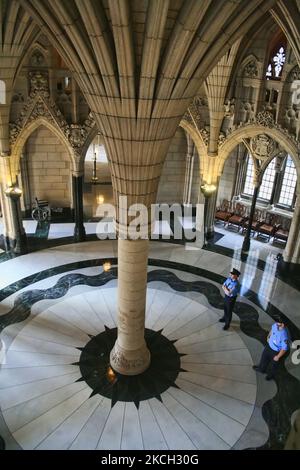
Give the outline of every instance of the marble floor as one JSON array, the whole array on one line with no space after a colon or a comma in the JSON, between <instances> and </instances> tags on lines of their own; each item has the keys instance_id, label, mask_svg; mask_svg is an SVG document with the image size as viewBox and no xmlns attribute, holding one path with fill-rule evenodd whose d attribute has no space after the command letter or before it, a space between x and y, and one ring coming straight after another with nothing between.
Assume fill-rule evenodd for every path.
<instances>
[{"instance_id":1,"label":"marble floor","mask_svg":"<svg viewBox=\"0 0 300 470\"><path fill-rule=\"evenodd\" d=\"M39 251L0 263L4 274L0 280L0 319L3 361L0 370L0 435L7 449L166 449L178 450L282 448L289 430L291 416L300 406L300 381L299 366L293 365L290 354L275 381L267 382L262 375L254 373L252 365L258 361L274 314L280 311L286 316L293 340L299 339L300 316L296 308L300 301L300 292L276 277L276 261L271 252L265 258L264 269L259 268L256 250L250 253L247 262L241 262L237 253L232 257L193 247L160 242L150 242L146 322L146 330L160 335L165 342L174 348L176 366L165 365L172 368L172 380L168 382L170 370L157 366L150 382L148 376L142 377L137 387L138 399L116 393L108 374L106 365L91 382L84 353L90 341L102 332L109 334L116 326L116 284L117 246L115 241L94 241L55 247ZM221 284L232 266L241 269L242 290L236 306L231 329L223 331L219 319L222 315L223 302ZM103 272L103 262L111 262L110 272Z\"/></svg>"}]
</instances>

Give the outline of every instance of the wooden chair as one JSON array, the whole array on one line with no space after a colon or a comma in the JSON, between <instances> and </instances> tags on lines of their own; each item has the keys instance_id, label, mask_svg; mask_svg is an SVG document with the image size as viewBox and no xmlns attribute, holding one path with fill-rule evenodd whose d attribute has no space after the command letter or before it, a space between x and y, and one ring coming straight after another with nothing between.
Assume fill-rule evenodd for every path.
<instances>
[{"instance_id":1,"label":"wooden chair","mask_svg":"<svg viewBox=\"0 0 300 470\"><path fill-rule=\"evenodd\" d=\"M276 241L281 241L285 243L286 243L288 239L291 222L291 220L283 217L281 223L277 229L274 234L273 242Z\"/></svg>"},{"instance_id":2,"label":"wooden chair","mask_svg":"<svg viewBox=\"0 0 300 470\"><path fill-rule=\"evenodd\" d=\"M232 225L237 227L237 229L238 233L241 227L242 229L245 219L246 221L246 207L242 204L237 202L234 208L234 212L233 215L229 217L228 221L227 228Z\"/></svg>"},{"instance_id":3,"label":"wooden chair","mask_svg":"<svg viewBox=\"0 0 300 470\"><path fill-rule=\"evenodd\" d=\"M265 216L264 212L259 209L255 209L253 220L251 227L251 234L253 231L253 236L254 236L265 217ZM247 230L247 229L249 225L249 217L247 217L244 222L243 225L242 229L242 233Z\"/></svg>"},{"instance_id":4,"label":"wooden chair","mask_svg":"<svg viewBox=\"0 0 300 470\"><path fill-rule=\"evenodd\" d=\"M228 220L233 214L233 213L230 208L231 208L231 204L229 200L224 199L220 207L218 208L217 209L215 215L215 220L223 222L225 227Z\"/></svg>"},{"instance_id":5,"label":"wooden chair","mask_svg":"<svg viewBox=\"0 0 300 470\"><path fill-rule=\"evenodd\" d=\"M279 217L278 215L272 214L267 214L266 218L260 225L257 230L257 237L261 236L265 237L264 236L268 237L268 242L273 237L277 229L279 228L280 224L278 223Z\"/></svg>"}]
</instances>

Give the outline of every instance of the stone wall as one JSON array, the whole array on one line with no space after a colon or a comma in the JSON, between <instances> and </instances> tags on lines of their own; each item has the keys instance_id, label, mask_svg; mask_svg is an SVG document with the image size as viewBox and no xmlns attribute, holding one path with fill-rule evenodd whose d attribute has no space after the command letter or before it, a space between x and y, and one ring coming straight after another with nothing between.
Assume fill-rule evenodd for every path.
<instances>
[{"instance_id":1,"label":"stone wall","mask_svg":"<svg viewBox=\"0 0 300 470\"><path fill-rule=\"evenodd\" d=\"M180 128L178 128L169 148L168 153L163 168L158 190L157 201L159 203L182 203L183 199L183 195L185 172L185 162L187 150L187 143L184 131Z\"/></svg>"},{"instance_id":2,"label":"stone wall","mask_svg":"<svg viewBox=\"0 0 300 470\"><path fill-rule=\"evenodd\" d=\"M224 166L223 172L220 179L217 200L217 207L221 203L223 199L231 200L231 197L235 175L236 157L237 147L230 155L227 159Z\"/></svg>"},{"instance_id":3,"label":"stone wall","mask_svg":"<svg viewBox=\"0 0 300 470\"><path fill-rule=\"evenodd\" d=\"M35 130L28 139L24 150L27 158L28 175L31 195L31 201L35 198L48 200L51 206L62 207L71 207L71 164L69 155L67 150L63 143L49 130L42 126Z\"/></svg>"}]
</instances>

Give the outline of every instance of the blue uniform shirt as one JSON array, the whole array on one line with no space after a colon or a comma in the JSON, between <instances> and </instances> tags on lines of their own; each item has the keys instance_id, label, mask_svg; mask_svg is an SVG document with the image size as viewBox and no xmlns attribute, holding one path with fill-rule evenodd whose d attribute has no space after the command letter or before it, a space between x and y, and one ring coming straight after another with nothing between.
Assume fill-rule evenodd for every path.
<instances>
[{"instance_id":1,"label":"blue uniform shirt","mask_svg":"<svg viewBox=\"0 0 300 470\"><path fill-rule=\"evenodd\" d=\"M268 343L271 349L272 349L277 352L281 350L283 350L287 351L289 347L289 337L288 332L286 328L282 329L278 329L278 328L277 324L273 324L272 326L270 338L268 339Z\"/></svg>"},{"instance_id":2,"label":"blue uniform shirt","mask_svg":"<svg viewBox=\"0 0 300 470\"><path fill-rule=\"evenodd\" d=\"M232 280L229 276L224 283L223 285L227 287L229 289L233 291L228 295L229 297L233 297L237 296L240 290L240 285L238 280Z\"/></svg>"}]
</instances>

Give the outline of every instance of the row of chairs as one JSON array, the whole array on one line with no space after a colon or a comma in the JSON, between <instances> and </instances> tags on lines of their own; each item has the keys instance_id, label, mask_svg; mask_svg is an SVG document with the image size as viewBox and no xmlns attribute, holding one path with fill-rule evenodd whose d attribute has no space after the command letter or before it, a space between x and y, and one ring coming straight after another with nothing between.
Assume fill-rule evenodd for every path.
<instances>
[{"instance_id":1,"label":"row of chairs","mask_svg":"<svg viewBox=\"0 0 300 470\"><path fill-rule=\"evenodd\" d=\"M283 217L277 214L273 214L256 208L254 215L253 222L251 226L251 232L253 236L257 235L257 237L267 237L269 242L273 237L273 241L278 240L276 241L286 242L288 238L290 225L291 220ZM239 202L232 202L224 199L222 203L216 211L215 216L216 222L223 222L225 228L236 227L238 232L244 233L249 228L249 215L250 207L246 206Z\"/></svg>"}]
</instances>

